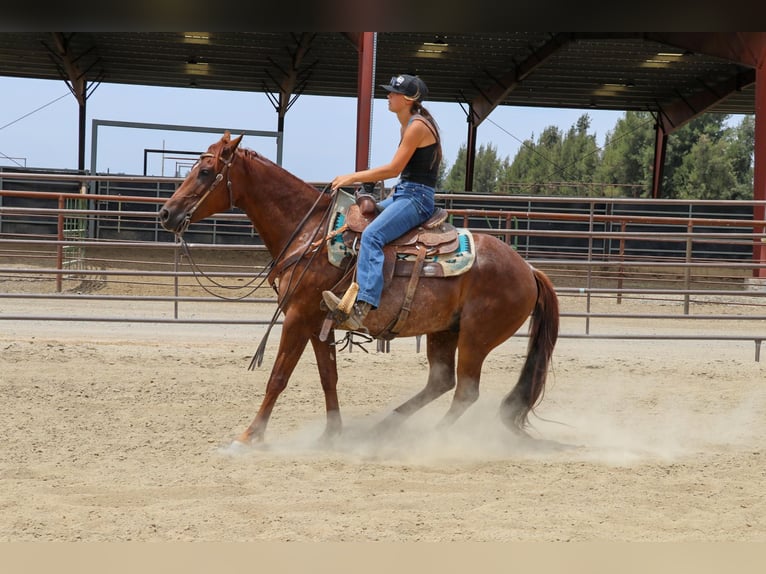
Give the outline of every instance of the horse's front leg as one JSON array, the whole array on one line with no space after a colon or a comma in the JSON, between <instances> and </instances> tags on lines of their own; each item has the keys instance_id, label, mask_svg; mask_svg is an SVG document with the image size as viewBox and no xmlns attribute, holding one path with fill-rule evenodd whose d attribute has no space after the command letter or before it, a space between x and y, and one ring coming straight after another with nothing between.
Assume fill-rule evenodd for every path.
<instances>
[{"instance_id":1,"label":"horse's front leg","mask_svg":"<svg viewBox=\"0 0 766 574\"><path fill-rule=\"evenodd\" d=\"M246 444L263 441L266 428L271 414L278 397L286 387L289 379L308 342L310 334L299 318L297 314L288 312L283 323L281 336L277 353L277 357L271 371L262 403L253 421L240 437L238 441Z\"/></svg>"},{"instance_id":2,"label":"horse's front leg","mask_svg":"<svg viewBox=\"0 0 766 574\"><path fill-rule=\"evenodd\" d=\"M320 438L321 442L330 442L342 432L342 422L337 392L337 384L338 380L334 331L330 331L327 340L322 342L316 334L311 336L311 341L315 355L321 383L324 393L327 419L325 430Z\"/></svg>"}]
</instances>

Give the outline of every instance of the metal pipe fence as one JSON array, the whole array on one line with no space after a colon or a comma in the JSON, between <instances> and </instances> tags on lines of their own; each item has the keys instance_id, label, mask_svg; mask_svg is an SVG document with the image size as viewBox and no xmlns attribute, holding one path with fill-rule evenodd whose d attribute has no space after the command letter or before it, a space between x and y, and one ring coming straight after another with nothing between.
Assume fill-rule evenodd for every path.
<instances>
[{"instance_id":1,"label":"metal pipe fence","mask_svg":"<svg viewBox=\"0 0 766 574\"><path fill-rule=\"evenodd\" d=\"M270 258L244 213L230 212L193 225L186 236L192 255L185 254L173 236L159 227L156 215L159 206L170 196L181 179L128 176L100 176L0 172L0 320L81 321L267 325L275 311L276 297L270 287L260 282ZM562 301L562 338L680 339L754 341L756 361L766 332L766 263L753 256L766 241L765 222L752 219L754 202L697 201L555 197L479 196L472 194L448 194L436 198L449 209L454 225L490 234L514 247L528 262L549 274Z\"/></svg>"}]
</instances>

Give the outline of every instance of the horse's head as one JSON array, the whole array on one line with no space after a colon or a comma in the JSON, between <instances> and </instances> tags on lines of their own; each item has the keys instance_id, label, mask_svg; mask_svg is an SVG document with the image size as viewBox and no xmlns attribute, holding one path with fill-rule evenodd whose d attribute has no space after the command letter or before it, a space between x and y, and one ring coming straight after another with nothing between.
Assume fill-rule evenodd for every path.
<instances>
[{"instance_id":1,"label":"horse's head","mask_svg":"<svg viewBox=\"0 0 766 574\"><path fill-rule=\"evenodd\" d=\"M227 130L221 139L212 145L202 154L185 179L169 200L163 206L158 213L161 223L165 229L179 235L183 234L189 224L199 221L211 215L225 211L232 207L232 197L228 180L230 167L235 158L236 149L242 139L242 135L232 140Z\"/></svg>"}]
</instances>

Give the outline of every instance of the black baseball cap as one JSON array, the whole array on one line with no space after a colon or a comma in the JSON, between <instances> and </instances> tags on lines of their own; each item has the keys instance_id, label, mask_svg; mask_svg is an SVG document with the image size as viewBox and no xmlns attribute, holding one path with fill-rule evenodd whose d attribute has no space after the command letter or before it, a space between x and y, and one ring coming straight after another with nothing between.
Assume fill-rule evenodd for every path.
<instances>
[{"instance_id":1,"label":"black baseball cap","mask_svg":"<svg viewBox=\"0 0 766 574\"><path fill-rule=\"evenodd\" d=\"M423 80L416 76L405 74L401 74L396 76L392 76L389 83L379 86L387 91L402 94L407 98L413 100L420 102L428 95L428 88Z\"/></svg>"}]
</instances>

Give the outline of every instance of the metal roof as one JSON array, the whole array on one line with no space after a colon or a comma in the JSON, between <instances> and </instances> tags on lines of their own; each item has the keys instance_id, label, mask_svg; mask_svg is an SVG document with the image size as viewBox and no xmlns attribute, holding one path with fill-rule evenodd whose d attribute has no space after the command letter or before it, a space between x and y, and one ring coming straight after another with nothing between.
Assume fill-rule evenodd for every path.
<instances>
[{"instance_id":1,"label":"metal roof","mask_svg":"<svg viewBox=\"0 0 766 574\"><path fill-rule=\"evenodd\" d=\"M386 83L390 76L402 72L419 74L429 86L429 101L478 103L496 98L500 105L639 111L659 111L674 105L698 106L702 100L711 111L750 114L755 113L754 66L746 46L749 41L763 42L763 33L610 33L498 32L487 33L381 32L376 35L375 84ZM358 55L353 35L336 32L303 33L295 32L95 32L61 33L71 59L64 61L53 32L0 32L0 75L58 80L71 74L71 64L91 82L265 92L276 94L284 88L289 93L325 96L357 96Z\"/></svg>"}]
</instances>

